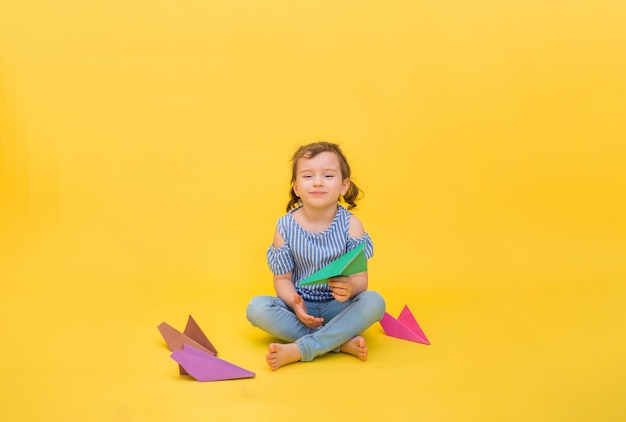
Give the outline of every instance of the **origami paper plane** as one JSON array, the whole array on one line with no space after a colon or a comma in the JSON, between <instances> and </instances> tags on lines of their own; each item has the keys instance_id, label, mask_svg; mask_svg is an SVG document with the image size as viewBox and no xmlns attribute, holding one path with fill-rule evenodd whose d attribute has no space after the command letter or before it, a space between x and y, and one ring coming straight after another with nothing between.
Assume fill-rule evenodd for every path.
<instances>
[{"instance_id":1,"label":"origami paper plane","mask_svg":"<svg viewBox=\"0 0 626 422\"><path fill-rule=\"evenodd\" d=\"M195 348L188 344L184 344L182 349L174 350L171 356L180 365L185 368L186 372L197 380L202 382L255 377L255 373L252 372L225 361L215 356L200 349Z\"/></svg>"},{"instance_id":2,"label":"origami paper plane","mask_svg":"<svg viewBox=\"0 0 626 422\"><path fill-rule=\"evenodd\" d=\"M216 357L217 351L190 314L183 334L165 322L157 327L172 352L171 356L179 365L180 375L190 375L199 381L212 381L253 377L254 373L239 367Z\"/></svg>"},{"instance_id":3,"label":"origami paper plane","mask_svg":"<svg viewBox=\"0 0 626 422\"><path fill-rule=\"evenodd\" d=\"M157 327L161 333L170 350L181 349L184 343L190 344L195 347L217 356L217 351L210 341L203 332L190 314L187 323L184 332L182 333L164 322Z\"/></svg>"},{"instance_id":4,"label":"origami paper plane","mask_svg":"<svg viewBox=\"0 0 626 422\"><path fill-rule=\"evenodd\" d=\"M398 338L421 343L429 345L430 343L406 304L397 319L394 319L391 315L386 312L380 322L383 329L387 335Z\"/></svg>"},{"instance_id":5,"label":"origami paper plane","mask_svg":"<svg viewBox=\"0 0 626 422\"><path fill-rule=\"evenodd\" d=\"M365 254L365 243L362 243L311 275L300 281L298 285L310 285L327 283L328 278L342 276L346 276L365 271L367 270L367 260Z\"/></svg>"},{"instance_id":6,"label":"origami paper plane","mask_svg":"<svg viewBox=\"0 0 626 422\"><path fill-rule=\"evenodd\" d=\"M164 322L157 327L164 339L170 351L182 349L183 344L189 344L197 348L213 355L217 355L217 351L210 341L202 331L191 315L190 314L183 334L168 324ZM182 365L179 367L180 375L187 375L187 373Z\"/></svg>"}]
</instances>

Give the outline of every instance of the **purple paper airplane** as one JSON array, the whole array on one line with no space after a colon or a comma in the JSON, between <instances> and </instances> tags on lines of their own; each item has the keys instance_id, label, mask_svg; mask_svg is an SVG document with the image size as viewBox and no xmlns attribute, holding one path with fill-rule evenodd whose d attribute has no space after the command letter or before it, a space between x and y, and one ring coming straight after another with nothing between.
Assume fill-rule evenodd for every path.
<instances>
[{"instance_id":1,"label":"purple paper airplane","mask_svg":"<svg viewBox=\"0 0 626 422\"><path fill-rule=\"evenodd\" d=\"M203 382L255 377L255 373L242 368L216 357L211 354L199 349L193 347L188 344L184 344L182 349L175 350L170 356L184 368L186 372L197 380Z\"/></svg>"}]
</instances>

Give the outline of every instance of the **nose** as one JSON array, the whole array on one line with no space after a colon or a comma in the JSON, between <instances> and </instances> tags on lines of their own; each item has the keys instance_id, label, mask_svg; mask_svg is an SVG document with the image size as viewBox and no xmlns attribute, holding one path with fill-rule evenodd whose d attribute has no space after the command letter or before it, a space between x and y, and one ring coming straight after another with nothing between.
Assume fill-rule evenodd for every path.
<instances>
[{"instance_id":1,"label":"nose","mask_svg":"<svg viewBox=\"0 0 626 422\"><path fill-rule=\"evenodd\" d=\"M322 186L323 184L323 176L316 176L314 179L314 185L317 186Z\"/></svg>"}]
</instances>

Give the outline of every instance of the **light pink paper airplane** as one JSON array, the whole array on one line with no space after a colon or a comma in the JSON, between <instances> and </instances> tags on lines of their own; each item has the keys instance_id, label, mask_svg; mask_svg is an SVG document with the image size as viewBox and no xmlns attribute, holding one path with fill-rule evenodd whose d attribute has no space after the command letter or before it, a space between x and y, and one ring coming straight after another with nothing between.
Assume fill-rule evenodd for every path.
<instances>
[{"instance_id":1,"label":"light pink paper airplane","mask_svg":"<svg viewBox=\"0 0 626 422\"><path fill-rule=\"evenodd\" d=\"M168 324L164 322L157 327L161 333L170 351L182 348L183 344L190 344L195 347L217 356L217 351L190 314L183 334Z\"/></svg>"},{"instance_id":2,"label":"light pink paper airplane","mask_svg":"<svg viewBox=\"0 0 626 422\"><path fill-rule=\"evenodd\" d=\"M398 318L394 319L391 315L386 312L380 322L383 329L387 335L398 338L430 345L430 343L409 309L407 305L405 305Z\"/></svg>"},{"instance_id":3,"label":"light pink paper airplane","mask_svg":"<svg viewBox=\"0 0 626 422\"><path fill-rule=\"evenodd\" d=\"M186 372L197 380L202 382L246 378L254 377L255 373L252 372L225 361L215 356L200 349L195 348L188 344L184 344L182 349L175 350L170 356L181 366L185 368Z\"/></svg>"}]
</instances>

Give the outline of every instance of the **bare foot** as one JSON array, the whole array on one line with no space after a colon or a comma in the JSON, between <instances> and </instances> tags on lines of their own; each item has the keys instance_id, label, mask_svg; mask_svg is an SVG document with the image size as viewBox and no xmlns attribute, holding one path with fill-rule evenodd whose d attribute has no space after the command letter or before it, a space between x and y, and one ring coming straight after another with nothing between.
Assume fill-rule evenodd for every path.
<instances>
[{"instance_id":1,"label":"bare foot","mask_svg":"<svg viewBox=\"0 0 626 422\"><path fill-rule=\"evenodd\" d=\"M342 345L341 344L340 350L341 352L350 354L355 356L359 358L360 360L365 361L367 360L368 352L365 339L360 336L356 336Z\"/></svg>"},{"instance_id":2,"label":"bare foot","mask_svg":"<svg viewBox=\"0 0 626 422\"><path fill-rule=\"evenodd\" d=\"M301 353L299 347L294 343L285 344L275 343L271 343L268 348L269 353L266 356L266 360L272 371L274 371L281 367L291 363L298 362L301 358Z\"/></svg>"}]
</instances>

